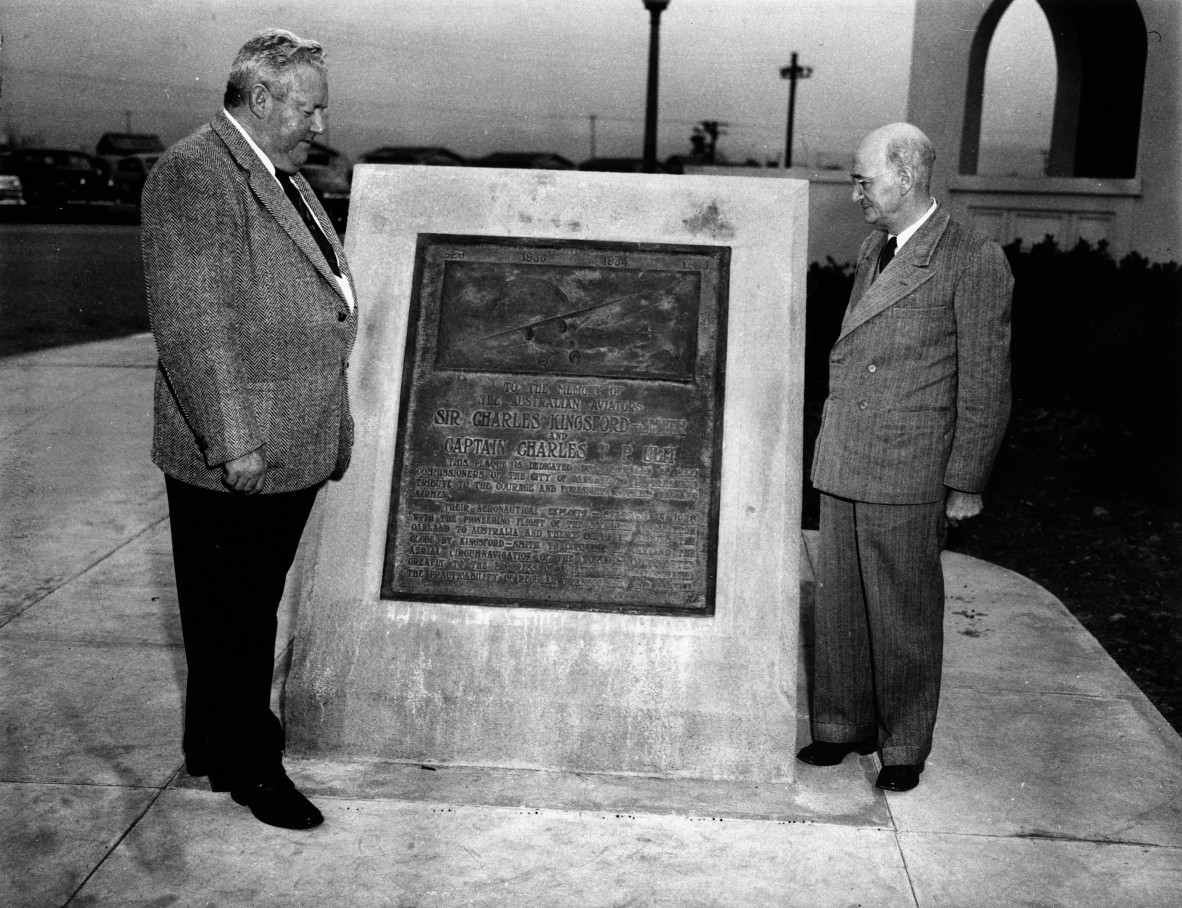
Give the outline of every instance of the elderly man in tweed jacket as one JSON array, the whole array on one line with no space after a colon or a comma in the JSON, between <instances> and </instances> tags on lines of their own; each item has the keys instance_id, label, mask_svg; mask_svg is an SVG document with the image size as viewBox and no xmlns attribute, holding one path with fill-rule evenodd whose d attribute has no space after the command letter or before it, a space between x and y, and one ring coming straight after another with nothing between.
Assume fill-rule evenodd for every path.
<instances>
[{"instance_id":1,"label":"elderly man in tweed jacket","mask_svg":"<svg viewBox=\"0 0 1182 908\"><path fill-rule=\"evenodd\" d=\"M867 135L854 158L853 199L876 230L861 246L851 299L830 357L830 386L814 457L812 483L822 493L820 557L817 572L815 679L811 742L797 757L812 765L836 765L850 752L880 752L882 767L877 784L886 790L905 791L916 786L930 751L940 691L944 594L940 557L947 527L981 512L983 490L1002 440L1010 408L1009 331L1012 278L1002 250L994 243L963 228L930 198L929 187L935 152L926 136L913 126L899 122Z\"/></svg>"},{"instance_id":2,"label":"elderly man in tweed jacket","mask_svg":"<svg viewBox=\"0 0 1182 908\"><path fill-rule=\"evenodd\" d=\"M152 326L159 355L152 457L165 474L188 673L183 746L189 773L209 776L214 790L227 790L266 824L305 829L322 821L320 813L291 783L282 767L283 730L269 706L278 607L289 568L319 486L348 467L353 431L344 372L356 332L356 309L345 255L323 209L299 174L312 140L324 130L327 80L322 47L281 30L267 30L249 41L234 60L222 113L160 157L143 192L143 247Z\"/></svg>"}]
</instances>

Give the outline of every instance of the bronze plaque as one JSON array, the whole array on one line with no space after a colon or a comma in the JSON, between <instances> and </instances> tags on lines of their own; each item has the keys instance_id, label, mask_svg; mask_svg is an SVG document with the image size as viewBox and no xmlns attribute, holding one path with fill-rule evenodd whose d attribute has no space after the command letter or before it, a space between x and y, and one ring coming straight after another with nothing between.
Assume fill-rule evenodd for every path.
<instances>
[{"instance_id":1,"label":"bronze plaque","mask_svg":"<svg viewBox=\"0 0 1182 908\"><path fill-rule=\"evenodd\" d=\"M729 247L419 235L382 585L382 598L492 605L709 616L714 610Z\"/></svg>"}]
</instances>

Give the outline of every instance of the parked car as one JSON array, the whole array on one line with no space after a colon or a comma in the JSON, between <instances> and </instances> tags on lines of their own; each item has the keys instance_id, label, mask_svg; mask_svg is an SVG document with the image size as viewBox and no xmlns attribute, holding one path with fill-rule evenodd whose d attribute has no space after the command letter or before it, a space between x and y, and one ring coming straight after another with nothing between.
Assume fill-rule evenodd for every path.
<instances>
[{"instance_id":1,"label":"parked car","mask_svg":"<svg viewBox=\"0 0 1182 908\"><path fill-rule=\"evenodd\" d=\"M558 154L541 152L500 152L488 155L474 162L477 166L503 168L570 170L575 169L575 163Z\"/></svg>"},{"instance_id":2,"label":"parked car","mask_svg":"<svg viewBox=\"0 0 1182 908\"><path fill-rule=\"evenodd\" d=\"M114 155L119 156L131 154L159 153L164 151L165 147L158 135L146 133L119 133L109 132L103 134L96 147L97 156Z\"/></svg>"},{"instance_id":3,"label":"parked car","mask_svg":"<svg viewBox=\"0 0 1182 908\"><path fill-rule=\"evenodd\" d=\"M127 155L116 159L113 163L108 164L107 172L116 198L125 203L139 205L144 185L149 172L159 158L159 153Z\"/></svg>"},{"instance_id":4,"label":"parked car","mask_svg":"<svg viewBox=\"0 0 1182 908\"><path fill-rule=\"evenodd\" d=\"M645 167L643 158L622 157L598 157L584 161L579 165L579 169L585 171L628 173L645 173ZM669 173L674 172L661 162L656 162L656 173Z\"/></svg>"},{"instance_id":5,"label":"parked car","mask_svg":"<svg viewBox=\"0 0 1182 908\"><path fill-rule=\"evenodd\" d=\"M21 181L18 175L0 172L0 205L25 205ZM3 166L3 161L0 159L0 170Z\"/></svg>"},{"instance_id":6,"label":"parked car","mask_svg":"<svg viewBox=\"0 0 1182 908\"><path fill-rule=\"evenodd\" d=\"M166 149L158 135L145 133L115 133L109 132L103 134L96 146L96 156L109 165L113 164L123 157L133 155L158 155Z\"/></svg>"},{"instance_id":7,"label":"parked car","mask_svg":"<svg viewBox=\"0 0 1182 908\"><path fill-rule=\"evenodd\" d=\"M20 178L24 200L30 205L57 206L71 204L87 204L113 201L116 194L101 162L93 156L72 150L31 148L11 151L0 165L0 171Z\"/></svg>"},{"instance_id":8,"label":"parked car","mask_svg":"<svg viewBox=\"0 0 1182 908\"><path fill-rule=\"evenodd\" d=\"M443 166L464 166L467 162L462 156L444 147L422 146L383 146L366 153L359 158L361 163L420 165Z\"/></svg>"},{"instance_id":9,"label":"parked car","mask_svg":"<svg viewBox=\"0 0 1182 908\"><path fill-rule=\"evenodd\" d=\"M126 203L138 205L147 174L165 148L158 135L147 133L121 133L109 132L103 134L96 146L96 156L103 162L118 200Z\"/></svg>"},{"instance_id":10,"label":"parked car","mask_svg":"<svg viewBox=\"0 0 1182 908\"><path fill-rule=\"evenodd\" d=\"M340 152L324 144L314 142L311 146L305 163L300 170L332 221L338 232L343 232L346 226L348 209L351 193L352 167L348 158Z\"/></svg>"}]
</instances>

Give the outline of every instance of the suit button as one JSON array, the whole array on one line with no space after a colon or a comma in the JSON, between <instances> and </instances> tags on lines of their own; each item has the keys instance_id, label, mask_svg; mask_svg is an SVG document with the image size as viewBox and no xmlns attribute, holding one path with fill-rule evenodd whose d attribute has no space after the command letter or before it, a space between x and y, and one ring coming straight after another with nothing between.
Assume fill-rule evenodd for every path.
<instances>
[{"instance_id":1,"label":"suit button","mask_svg":"<svg viewBox=\"0 0 1182 908\"><path fill-rule=\"evenodd\" d=\"M348 316L342 312L338 312L338 322L344 322Z\"/></svg>"},{"instance_id":2,"label":"suit button","mask_svg":"<svg viewBox=\"0 0 1182 908\"><path fill-rule=\"evenodd\" d=\"M874 363L867 366L867 372L873 373L877 371L877 367Z\"/></svg>"},{"instance_id":3,"label":"suit button","mask_svg":"<svg viewBox=\"0 0 1182 908\"><path fill-rule=\"evenodd\" d=\"M859 409L864 410L868 408L868 401L860 401L858 404Z\"/></svg>"}]
</instances>

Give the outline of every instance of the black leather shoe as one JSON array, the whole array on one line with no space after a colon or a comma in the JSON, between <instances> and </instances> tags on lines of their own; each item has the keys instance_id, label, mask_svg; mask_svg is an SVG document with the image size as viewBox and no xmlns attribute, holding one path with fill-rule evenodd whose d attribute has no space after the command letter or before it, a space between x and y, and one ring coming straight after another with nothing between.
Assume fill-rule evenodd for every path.
<instances>
[{"instance_id":1,"label":"black leather shoe","mask_svg":"<svg viewBox=\"0 0 1182 908\"><path fill-rule=\"evenodd\" d=\"M815 741L800 750L796 758L805 763L816 766L832 766L840 764L849 753L856 752L861 755L867 755L873 753L877 746L877 739L873 737L853 742L835 743Z\"/></svg>"},{"instance_id":2,"label":"black leather shoe","mask_svg":"<svg viewBox=\"0 0 1182 908\"><path fill-rule=\"evenodd\" d=\"M919 784L919 777L924 768L924 764L904 764L883 766L876 781L876 787L888 791L901 792L913 789Z\"/></svg>"},{"instance_id":3,"label":"black leather shoe","mask_svg":"<svg viewBox=\"0 0 1182 908\"><path fill-rule=\"evenodd\" d=\"M248 807L256 818L265 824L288 829L308 829L319 825L324 821L321 812L299 791L285 774L281 773L256 783L236 785L231 789L231 796L235 802Z\"/></svg>"}]
</instances>

